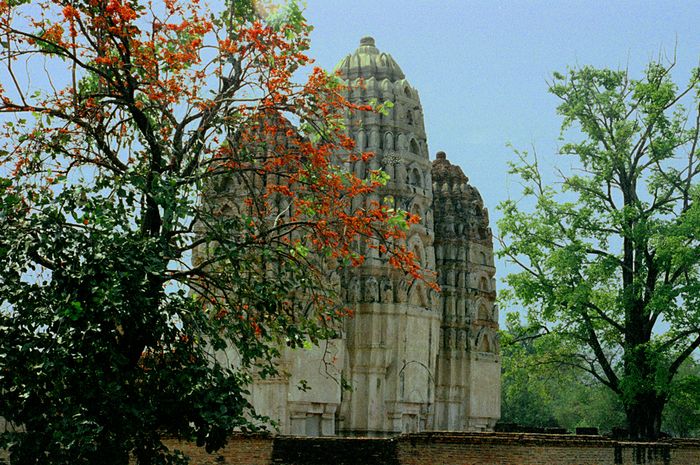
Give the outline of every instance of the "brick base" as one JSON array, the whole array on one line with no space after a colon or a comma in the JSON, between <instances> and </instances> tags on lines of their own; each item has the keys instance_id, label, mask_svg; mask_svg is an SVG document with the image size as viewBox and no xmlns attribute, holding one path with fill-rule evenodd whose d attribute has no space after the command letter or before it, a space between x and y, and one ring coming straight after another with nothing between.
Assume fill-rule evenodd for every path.
<instances>
[{"instance_id":1,"label":"brick base","mask_svg":"<svg viewBox=\"0 0 700 465\"><path fill-rule=\"evenodd\" d=\"M187 443L169 440L168 446L179 449L191 457L193 465L566 465L700 465L700 440L667 440L656 442L617 441L597 436L582 436L512 433L452 433L432 432L404 435L393 438L342 438L338 437L310 438L279 436L233 436L225 448L212 454Z\"/></svg>"}]
</instances>

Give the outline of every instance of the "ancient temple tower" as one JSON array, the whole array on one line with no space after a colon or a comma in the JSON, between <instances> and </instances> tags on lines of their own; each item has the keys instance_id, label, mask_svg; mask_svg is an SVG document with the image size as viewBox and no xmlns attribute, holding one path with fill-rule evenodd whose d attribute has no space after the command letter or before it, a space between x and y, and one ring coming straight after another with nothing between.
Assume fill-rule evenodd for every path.
<instances>
[{"instance_id":1,"label":"ancient temple tower","mask_svg":"<svg viewBox=\"0 0 700 465\"><path fill-rule=\"evenodd\" d=\"M482 198L458 166L452 165L441 151L431 164L419 95L392 56L379 51L371 37L364 37L358 48L335 67L348 86L348 97L353 103L392 102L393 106L387 114L356 112L347 114L347 130L356 142L356 150L374 152L375 156L367 162L359 161L346 168L365 178L371 169L382 169L390 175L390 182L367 201L388 201L421 217L421 222L409 230L406 244L427 270L435 272L442 291L435 294L424 282L412 282L402 273L392 268L377 250L365 250L366 261L362 266L348 270L341 280L345 305L354 309L354 317L346 320L342 337L308 350L282 350L279 377L254 382L251 391L251 401L258 411L276 421L282 434L313 435L353 434L381 435L430 430L473 431L491 430L500 416L500 366L492 236ZM340 389L341 376L352 388L347 390ZM334 364L329 368L326 355L331 352ZM298 390L300 379L311 389Z\"/></svg>"},{"instance_id":2,"label":"ancient temple tower","mask_svg":"<svg viewBox=\"0 0 700 465\"><path fill-rule=\"evenodd\" d=\"M439 284L442 290L440 299L441 313L440 347L437 364L437 386L435 410L435 429L457 431L493 429L500 412L500 384L500 364L497 332L498 328L493 258L492 235L488 222L488 213L477 190L471 186L461 169L448 161L444 152L438 152L432 167L436 239L434 243Z\"/></svg>"},{"instance_id":3,"label":"ancient temple tower","mask_svg":"<svg viewBox=\"0 0 700 465\"><path fill-rule=\"evenodd\" d=\"M439 342L440 314L432 301L437 299L423 282L408 283L406 277L375 254L368 254L370 258L360 267L346 277L347 303L355 308L355 317L346 322L346 355L344 373L354 389L343 396L338 424L339 431L374 433L419 431L431 427L435 390L436 356ZM407 238L407 245L426 269L435 270L433 221L430 209L432 202L432 180L422 110L417 91L408 83L401 69L391 56L378 50L372 38L362 38L359 48L340 62L336 69L349 86L351 102L360 104L389 101L395 104L387 115L358 112L351 115L347 125L356 142L356 151L373 151L375 155L367 167L361 160L352 167L359 177L365 177L367 169L382 168L392 178L373 201L391 197L396 206L421 216L421 224L412 226Z\"/></svg>"}]
</instances>

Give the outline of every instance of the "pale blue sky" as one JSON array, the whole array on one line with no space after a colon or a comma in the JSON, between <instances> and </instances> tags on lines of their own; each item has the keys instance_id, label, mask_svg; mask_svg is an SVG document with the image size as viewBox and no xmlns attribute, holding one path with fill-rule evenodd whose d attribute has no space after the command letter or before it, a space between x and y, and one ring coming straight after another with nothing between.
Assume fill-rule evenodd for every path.
<instances>
[{"instance_id":1,"label":"pale blue sky","mask_svg":"<svg viewBox=\"0 0 700 465\"><path fill-rule=\"evenodd\" d=\"M424 110L431 159L437 150L444 150L452 162L461 165L471 182L481 191L494 223L497 216L496 205L510 195L517 198L518 184L506 174L508 161L513 158L512 150L506 147L507 141L524 150L534 145L540 157L554 161L558 142L560 119L555 112L557 101L547 90L547 81L553 71L565 71L567 66L582 65L629 69L633 76L639 76L646 62L664 52L671 56L677 50L677 65L673 75L677 83L684 83L700 60L700 1L557 1L359 0L307 0L306 17L314 27L311 54L323 68L331 68L344 56L354 50L364 34L374 36L378 49L392 54L413 86L419 91ZM499 278L509 269L499 263Z\"/></svg>"}]
</instances>

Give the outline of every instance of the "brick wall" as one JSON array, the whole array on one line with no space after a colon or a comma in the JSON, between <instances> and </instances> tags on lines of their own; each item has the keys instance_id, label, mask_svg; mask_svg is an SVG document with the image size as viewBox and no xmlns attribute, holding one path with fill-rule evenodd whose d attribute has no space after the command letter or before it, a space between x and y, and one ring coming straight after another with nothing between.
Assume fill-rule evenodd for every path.
<instances>
[{"instance_id":1,"label":"brick wall","mask_svg":"<svg viewBox=\"0 0 700 465\"><path fill-rule=\"evenodd\" d=\"M670 440L658 442L636 442L611 440L598 436L582 436L516 433L450 433L433 432L405 435L395 438L324 438L274 437L258 435L232 437L227 446L213 455L186 443L170 441L168 445L186 452L192 459L193 465L570 465L700 465L700 440Z\"/></svg>"},{"instance_id":2,"label":"brick wall","mask_svg":"<svg viewBox=\"0 0 700 465\"><path fill-rule=\"evenodd\" d=\"M272 464L278 465L399 465L397 450L397 441L389 439L377 438L308 438L278 437L274 439L273 452L273 459Z\"/></svg>"},{"instance_id":3,"label":"brick wall","mask_svg":"<svg viewBox=\"0 0 700 465\"><path fill-rule=\"evenodd\" d=\"M502 465L700 465L700 441L688 440L674 440L653 443L643 442L615 441L596 436L580 436L504 433L424 433L399 437L397 450L399 461L402 465L475 465L479 464Z\"/></svg>"},{"instance_id":4,"label":"brick wall","mask_svg":"<svg viewBox=\"0 0 700 465\"><path fill-rule=\"evenodd\" d=\"M196 465L220 465L224 464L247 465L268 465L272 463L273 441L272 437L263 435L241 435L230 438L226 447L211 454L207 453L203 448L197 448L194 444L173 440L164 441L171 450L177 449L183 452L191 458L191 464Z\"/></svg>"}]
</instances>

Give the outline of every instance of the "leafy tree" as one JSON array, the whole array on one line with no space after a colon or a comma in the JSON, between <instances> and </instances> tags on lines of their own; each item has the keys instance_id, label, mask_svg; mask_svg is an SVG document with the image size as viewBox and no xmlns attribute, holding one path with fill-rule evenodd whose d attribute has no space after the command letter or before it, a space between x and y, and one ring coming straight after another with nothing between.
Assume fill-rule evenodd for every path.
<instances>
[{"instance_id":1,"label":"leafy tree","mask_svg":"<svg viewBox=\"0 0 700 465\"><path fill-rule=\"evenodd\" d=\"M552 411L553 397L559 388L559 383L564 379L557 370L548 371L539 364L540 345L541 340L529 338L516 339L516 335L505 329L501 334L502 373L501 378L502 399L501 406L501 423L514 423L525 426L540 427L556 427L560 426Z\"/></svg>"},{"instance_id":2,"label":"leafy tree","mask_svg":"<svg viewBox=\"0 0 700 465\"><path fill-rule=\"evenodd\" d=\"M502 376L502 421L526 426L545 427L560 427L572 432L578 427L598 427L602 433L610 433L614 427L624 426L625 420L624 413L619 401L610 390L590 375L567 364L551 363L548 354L557 349L557 335L542 337L538 332L530 333L517 322L515 318L511 318L502 334L503 371Z\"/></svg>"},{"instance_id":3,"label":"leafy tree","mask_svg":"<svg viewBox=\"0 0 700 465\"><path fill-rule=\"evenodd\" d=\"M700 437L700 364L694 359L690 359L679 368L677 377L672 386L670 399L664 412L663 423L664 432L679 437Z\"/></svg>"},{"instance_id":4,"label":"leafy tree","mask_svg":"<svg viewBox=\"0 0 700 465\"><path fill-rule=\"evenodd\" d=\"M419 278L421 272L401 243L412 216L363 199L385 179L379 172L365 181L342 169L344 163L370 154L355 154L341 124L344 112L371 109L348 104L337 79L316 68L303 84L295 84L291 76L311 62L305 54L309 30L295 2L264 13L259 2L231 0L222 13L210 13L196 1L141 3L136 0L0 0L0 110L3 114L0 163L0 414L14 427L0 434L0 448L8 448L13 463L127 464L131 455L139 464L174 463L184 459L163 446L160 435L168 433L191 439L211 450L221 447L230 431L257 427L257 419L245 396L251 373L272 374L279 347L296 347L334 335L334 322L346 314L325 279L326 272L363 262L359 250L379 247L390 262ZM234 367L218 356L226 349L234 350L240 359Z\"/></svg>"},{"instance_id":5,"label":"leafy tree","mask_svg":"<svg viewBox=\"0 0 700 465\"><path fill-rule=\"evenodd\" d=\"M502 236L502 256L508 257L523 269L507 278L512 297L529 309L530 324L544 332L556 333L559 343L547 358L585 370L617 395L625 410L627 426L633 437L657 437L660 431L663 411L672 393L673 382L682 365L700 345L700 269L700 212L698 183L698 92L700 85L698 70L693 71L689 84L680 89L669 76L673 65L651 62L641 79L630 79L628 72L586 67L571 69L565 74L556 73L548 90L561 100L558 111L563 117L562 137L569 137L559 152L573 158L570 170L558 170L558 184L548 183L535 156L517 152L520 160L511 169L524 181L523 202L507 201L500 206L504 216L499 223Z\"/></svg>"},{"instance_id":6,"label":"leafy tree","mask_svg":"<svg viewBox=\"0 0 700 465\"><path fill-rule=\"evenodd\" d=\"M557 350L557 335L553 333L543 338L541 333L531 332L517 321L516 314L511 318L501 335L503 360L502 383L502 422L535 427L561 427L573 432L577 427L598 427L602 433L611 433L613 429L625 426L625 414L620 399L607 387L588 373L566 363L558 363L548 355ZM672 384L669 400L663 414L663 432L676 437L697 437L700 433L700 367L694 358L689 358L681 367Z\"/></svg>"}]
</instances>

